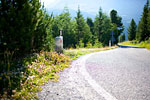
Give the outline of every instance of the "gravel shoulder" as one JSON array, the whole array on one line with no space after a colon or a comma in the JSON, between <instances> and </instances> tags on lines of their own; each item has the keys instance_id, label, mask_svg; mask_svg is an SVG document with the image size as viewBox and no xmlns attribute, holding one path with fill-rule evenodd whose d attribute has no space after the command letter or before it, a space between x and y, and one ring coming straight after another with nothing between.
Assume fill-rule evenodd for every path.
<instances>
[{"instance_id":1,"label":"gravel shoulder","mask_svg":"<svg viewBox=\"0 0 150 100\"><path fill-rule=\"evenodd\" d=\"M42 85L43 90L42 91L38 93L39 100L150 100L150 51L146 50L147 49L127 48L118 48L116 49L89 54L87 55L81 56L79 59L73 62L70 68L66 68L64 71L60 73L60 78L59 82L49 82L43 86Z\"/></svg>"},{"instance_id":2,"label":"gravel shoulder","mask_svg":"<svg viewBox=\"0 0 150 100\"><path fill-rule=\"evenodd\" d=\"M59 82L49 82L43 86L42 87L43 90L37 94L39 98L39 100L106 100L98 94L91 86L87 81L84 76L82 72L82 63L83 65L82 58L85 56L81 56L78 60L72 62L72 64L70 68L66 68L63 72L60 73L60 78Z\"/></svg>"}]
</instances>

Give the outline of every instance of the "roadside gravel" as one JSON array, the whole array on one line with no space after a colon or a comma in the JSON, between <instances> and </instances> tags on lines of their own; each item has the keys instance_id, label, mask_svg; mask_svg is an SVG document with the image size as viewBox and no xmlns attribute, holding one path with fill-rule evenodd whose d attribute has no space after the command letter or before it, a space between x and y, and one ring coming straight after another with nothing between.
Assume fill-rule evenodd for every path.
<instances>
[{"instance_id":1,"label":"roadside gravel","mask_svg":"<svg viewBox=\"0 0 150 100\"><path fill-rule=\"evenodd\" d=\"M89 54L87 55L81 56L80 58L72 63L71 67L66 69L62 72L60 74L60 78L59 82L49 82L43 86L42 85L43 90L42 91L38 93L39 99L40 100L150 100L150 51L146 50L147 49L127 48L118 48L116 49Z\"/></svg>"},{"instance_id":2,"label":"roadside gravel","mask_svg":"<svg viewBox=\"0 0 150 100\"><path fill-rule=\"evenodd\" d=\"M43 86L42 87L43 90L37 94L39 98L39 100L104 100L104 98L99 95L89 84L85 78L81 71L82 65L82 60L81 60L83 56L82 56L77 60L72 62L72 63L71 67L66 69L62 72L60 74L60 78L59 82L49 82Z\"/></svg>"}]
</instances>

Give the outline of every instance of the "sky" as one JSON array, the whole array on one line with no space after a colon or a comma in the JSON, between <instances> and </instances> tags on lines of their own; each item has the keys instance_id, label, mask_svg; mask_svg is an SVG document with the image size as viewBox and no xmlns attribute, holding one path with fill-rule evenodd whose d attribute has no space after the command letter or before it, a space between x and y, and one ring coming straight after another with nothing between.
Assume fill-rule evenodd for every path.
<instances>
[{"instance_id":1,"label":"sky","mask_svg":"<svg viewBox=\"0 0 150 100\"><path fill-rule=\"evenodd\" d=\"M67 6L69 10L73 10L77 11L78 10L78 6L80 6L81 13L84 12L85 12L93 16L96 16L100 7L102 8L103 12L109 15L110 11L113 9L117 10L118 14L118 15L122 17L122 20L126 27L130 24L131 19L134 18L136 22L137 23L138 23L141 17L143 10L144 5L145 5L147 0L41 0L41 2L44 2L44 5L47 10L52 11L58 10L63 11L64 7Z\"/></svg>"},{"instance_id":2,"label":"sky","mask_svg":"<svg viewBox=\"0 0 150 100\"><path fill-rule=\"evenodd\" d=\"M112 9L116 9L118 12L124 10L128 11L129 9L135 11L139 8L143 9L143 7L146 2L146 0L41 0L41 2L44 2L45 7L48 9L55 9L62 10L66 5L69 9L73 10L77 10L79 5L81 10L82 11L87 12L92 14L96 14L101 6L101 8L102 8L105 13L109 13Z\"/></svg>"}]
</instances>

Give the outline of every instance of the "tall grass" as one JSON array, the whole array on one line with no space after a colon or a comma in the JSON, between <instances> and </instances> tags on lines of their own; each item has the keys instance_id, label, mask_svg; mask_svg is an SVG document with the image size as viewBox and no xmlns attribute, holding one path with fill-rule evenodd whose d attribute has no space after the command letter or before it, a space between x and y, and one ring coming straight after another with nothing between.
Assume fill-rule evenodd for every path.
<instances>
[{"instance_id":1,"label":"tall grass","mask_svg":"<svg viewBox=\"0 0 150 100\"><path fill-rule=\"evenodd\" d=\"M40 91L42 89L38 86L42 85L50 80L55 81L57 81L59 77L58 75L59 71L61 71L65 68L70 66L71 60L69 57L63 54L59 54L55 52L40 52L40 53L29 56L22 59L18 61L15 61L11 62L11 64L8 63L9 71L1 71L0 76L0 85L1 83L0 90L0 98L7 99L32 99L37 98L36 96L36 92ZM2 65L0 66L4 66L6 65ZM11 66L11 70L10 68Z\"/></svg>"},{"instance_id":2,"label":"tall grass","mask_svg":"<svg viewBox=\"0 0 150 100\"><path fill-rule=\"evenodd\" d=\"M77 59L80 55L84 55L89 53L101 51L115 48L117 47L108 48L110 47L107 47L103 48L92 48L86 49L88 48L73 49L65 50L65 53L63 54L59 54L55 52L49 52L41 51L40 53L36 53L23 58L12 61L11 60L13 56L13 52L11 52L7 51L5 57L6 57L6 61L7 63L0 64L1 67L7 66L5 70L1 68L0 73L0 95L0 99L33 99L37 98L36 93L41 90L40 86L44 84L50 80L53 81L58 81L59 77L58 75L60 71L61 71L65 68L70 66L72 59Z\"/></svg>"},{"instance_id":3,"label":"tall grass","mask_svg":"<svg viewBox=\"0 0 150 100\"><path fill-rule=\"evenodd\" d=\"M104 47L98 48L83 48L75 49L71 49L65 50L65 55L69 56L71 59L75 60L81 55L89 54L89 53L102 51L107 50L113 49L118 47L116 46L114 46L110 48L109 47L105 47L103 48Z\"/></svg>"},{"instance_id":4,"label":"tall grass","mask_svg":"<svg viewBox=\"0 0 150 100\"><path fill-rule=\"evenodd\" d=\"M150 50L150 39L146 41L144 41L139 43L138 41L126 41L118 44L123 45L127 45L141 47L146 48Z\"/></svg>"}]
</instances>

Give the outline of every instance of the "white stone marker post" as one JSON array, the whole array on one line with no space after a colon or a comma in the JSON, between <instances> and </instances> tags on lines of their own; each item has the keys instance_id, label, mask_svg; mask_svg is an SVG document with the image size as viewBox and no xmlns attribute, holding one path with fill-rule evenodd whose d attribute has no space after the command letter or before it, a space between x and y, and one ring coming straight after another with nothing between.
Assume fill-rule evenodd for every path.
<instances>
[{"instance_id":1,"label":"white stone marker post","mask_svg":"<svg viewBox=\"0 0 150 100\"><path fill-rule=\"evenodd\" d=\"M60 30L60 36L57 36L55 39L55 51L58 53L63 53L63 36L61 36L62 34L62 30Z\"/></svg>"},{"instance_id":2,"label":"white stone marker post","mask_svg":"<svg viewBox=\"0 0 150 100\"><path fill-rule=\"evenodd\" d=\"M111 40L109 40L109 48L111 48Z\"/></svg>"}]
</instances>

